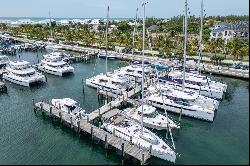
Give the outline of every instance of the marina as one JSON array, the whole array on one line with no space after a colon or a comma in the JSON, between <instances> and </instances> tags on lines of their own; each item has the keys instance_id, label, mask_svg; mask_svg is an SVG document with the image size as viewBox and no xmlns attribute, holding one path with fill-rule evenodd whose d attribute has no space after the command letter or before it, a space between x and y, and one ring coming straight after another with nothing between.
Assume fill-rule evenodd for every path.
<instances>
[{"instance_id":1,"label":"marina","mask_svg":"<svg viewBox=\"0 0 250 166\"><path fill-rule=\"evenodd\" d=\"M72 140L71 147L80 150L78 146L76 146L73 140L77 140L78 138L66 136L66 138L60 136L60 130L54 129L53 125L45 121L41 126L42 121L39 117L34 119L34 117L30 108L32 104L31 99L34 98L36 102L42 100L47 101L57 96L71 97L74 98L90 113L96 110L93 117L98 117L98 111L99 105L94 103L100 103L101 100L98 101L97 89L90 88L84 85L84 95L82 92L82 84L81 79L90 77L93 69L95 65L95 61L91 60L89 64L81 63L74 63L72 64L75 69L74 77L70 76L63 78L50 75L47 75L48 82L39 86L26 89L24 94L20 92L23 88L13 84L7 83L9 97L3 94L0 97L4 103L1 110L4 110L4 117L9 114L7 110L15 110L14 105L8 108L7 109L8 98L11 96L19 96L16 102L21 103L30 103L27 109L27 104L21 104L21 112L17 112L17 116L21 116L20 120L27 117L22 116L21 114L24 110L30 119L24 125L24 129L18 129L21 130L27 130L32 122L39 130L36 129L33 131L36 136L40 135L39 133L46 135L58 133L56 137L60 137L60 140L64 142L65 146L61 144L53 143L54 150L49 153L62 148L66 148L66 145L69 145L68 139ZM182 117L180 136L174 136L179 138L175 143L178 150L182 155L183 156L177 159L176 163L192 163L192 156L183 155L185 153L189 153L184 149L190 147L184 137L191 137L197 141L191 149L192 152L195 153L195 149L202 145L202 142L210 142L208 138L220 135L221 141L224 136L231 132L235 133L236 130L222 131L222 127L226 125L232 118L231 116L236 114L234 105L233 107L230 103L235 103L239 95L248 95L247 82L242 81L229 78L224 78L228 85L227 92L220 104L216 117L213 123L209 124L191 119ZM235 120L232 126L240 126L244 129L243 125L248 122L242 117L248 114L248 110L245 106L249 107L247 96L245 100L240 100L246 104L240 103L236 105L242 105L242 112L237 112L237 116L243 120L243 123L239 124ZM36 54L33 53L29 54L23 52L20 57L34 63L36 62ZM102 72L103 68L105 68L105 61L98 59L96 71L97 73ZM114 65L118 66L127 64L120 61L109 61L108 63L113 70L115 69ZM112 159L107 160L107 163L112 162L121 163L121 160L113 153L111 153ZM82 159L72 163L83 163L85 157L70 150L70 152ZM153 158L149 160L151 164L162 163L162 160ZM67 162L63 160L55 162L52 158L47 156L49 163L54 163ZM106 158L100 153L105 153L105 148L97 150L102 152L98 153L99 158ZM107 95L112 97L113 99L117 99L117 95L107 92ZM202 136L194 136L194 134L200 132L206 133ZM49 137L41 137L52 143L53 139ZM82 146L87 150L90 145L84 143ZM37 158L30 161L44 163ZM57 89L61 91L59 94L52 91L52 89ZM179 119L179 115L170 114L177 120ZM111 115L105 114L101 117L109 117L113 116L111 111ZM106 92L99 91L105 98ZM163 137L165 137L165 132L158 133ZM68 153L59 155L67 157ZM214 163L212 160L206 160L206 162ZM129 102L133 102L133 98L126 101ZM212 130L211 132L204 132L208 129ZM201 163L205 162L201 160L195 163ZM28 97L22 98L23 95L28 95ZM214 159L216 159L216 155L212 155ZM220 77L215 77L214 79L220 79ZM7 118L6 122L10 120L11 118ZM239 137L243 136L246 137L240 133ZM39 58L41 58L42 54L39 54ZM1 161L5 164L5 159ZM23 146L18 148L21 149L25 147ZM37 154L34 150L33 155ZM39 126L35 125L36 123L40 124ZM189 132L195 132L193 135ZM198 141L198 138L204 141ZM240 132L243 130L238 130L236 131ZM68 135L67 131L64 135ZM117 112L113 113L113 114L117 114ZM226 144L221 142L220 144ZM51 93L48 94L49 90ZM37 93L40 95L35 95Z\"/></svg>"},{"instance_id":2,"label":"marina","mask_svg":"<svg viewBox=\"0 0 250 166\"><path fill-rule=\"evenodd\" d=\"M115 13L115 5L106 4L106 17L101 19L93 19L53 20L49 10L47 20L35 21L25 19L16 21L0 20L0 130L2 134L0 138L0 164L29 165L37 164L50 165L90 165L94 164L103 165L164 165L249 164L249 81L249 58L247 58L249 44L248 33L249 21L245 21L249 16L234 15L224 16L206 16L203 0L200 1L200 16L191 16L190 5L187 0L181 2L184 8L181 14L170 19L150 18L147 11L152 11L150 4L144 0L140 8L136 8L135 19L115 20L109 16Z\"/></svg>"},{"instance_id":3,"label":"marina","mask_svg":"<svg viewBox=\"0 0 250 166\"><path fill-rule=\"evenodd\" d=\"M214 74L218 75L225 76L242 79L245 80L249 79L249 72L246 72L238 70L231 70L227 67L221 66L217 66L210 64L205 68L206 67L201 67L201 71L205 73ZM80 46L62 45L60 45L61 49L64 50L78 52L78 53L89 52L89 56L84 55L80 56L73 56L69 58L74 62L75 61L86 61L86 59L95 58L99 52L103 52L106 50L102 50L94 48L88 48ZM129 61L136 60L141 60L141 55L131 54L122 53L117 53L116 55L116 59ZM171 66L173 62L168 59L158 58L158 62L159 60L163 65ZM33 42L28 39L17 38L13 37L13 40L20 42ZM145 56L145 61L151 62L155 62L155 58L147 56ZM190 68L196 67L191 65Z\"/></svg>"},{"instance_id":4,"label":"marina","mask_svg":"<svg viewBox=\"0 0 250 166\"><path fill-rule=\"evenodd\" d=\"M98 139L102 141L105 146L105 148L108 148L108 146L111 146L121 151L121 155L124 157L125 154L131 156L136 159L140 162L140 164L144 165L150 157L150 152L141 150L135 146L131 145L131 143L125 142L123 142L123 140L116 137L115 138L115 134L110 134L107 132L98 128L93 125L89 124L87 119L81 119L77 122L73 117L66 113L54 108L53 106L49 105L46 103L41 102L39 103L35 103L34 106L34 111L40 110L44 116L45 113L50 116L51 119L55 118L59 118L60 124L64 123L70 126L70 128L76 131L80 134L82 133L86 133L90 135L92 142L94 138L95 139Z\"/></svg>"}]
</instances>

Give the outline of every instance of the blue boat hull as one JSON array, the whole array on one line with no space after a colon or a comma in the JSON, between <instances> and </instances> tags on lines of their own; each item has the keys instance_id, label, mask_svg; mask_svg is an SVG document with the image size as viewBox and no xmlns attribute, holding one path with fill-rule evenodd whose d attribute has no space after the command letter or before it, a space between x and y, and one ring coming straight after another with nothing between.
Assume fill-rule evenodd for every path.
<instances>
[{"instance_id":1,"label":"blue boat hull","mask_svg":"<svg viewBox=\"0 0 250 166\"><path fill-rule=\"evenodd\" d=\"M113 60L117 58L114 56L107 56L108 61L109 60ZM106 55L99 55L98 57L101 59L106 59Z\"/></svg>"}]
</instances>

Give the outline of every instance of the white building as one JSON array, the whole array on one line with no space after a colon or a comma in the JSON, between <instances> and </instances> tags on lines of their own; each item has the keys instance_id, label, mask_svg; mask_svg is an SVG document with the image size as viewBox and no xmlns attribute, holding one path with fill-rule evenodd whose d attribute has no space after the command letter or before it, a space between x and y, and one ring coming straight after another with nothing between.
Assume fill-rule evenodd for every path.
<instances>
[{"instance_id":1,"label":"white building","mask_svg":"<svg viewBox=\"0 0 250 166\"><path fill-rule=\"evenodd\" d=\"M249 22L242 22L242 21L235 24L219 23L215 25L210 33L210 38L213 39L221 38L226 41L227 41L236 37L239 38L244 38L244 39L248 38L249 34Z\"/></svg>"}]
</instances>

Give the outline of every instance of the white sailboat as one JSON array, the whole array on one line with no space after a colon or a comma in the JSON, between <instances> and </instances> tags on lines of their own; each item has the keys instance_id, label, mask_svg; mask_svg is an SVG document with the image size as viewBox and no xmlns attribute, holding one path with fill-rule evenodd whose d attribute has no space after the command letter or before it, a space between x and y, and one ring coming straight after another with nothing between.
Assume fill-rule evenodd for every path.
<instances>
[{"instance_id":1,"label":"white sailboat","mask_svg":"<svg viewBox=\"0 0 250 166\"><path fill-rule=\"evenodd\" d=\"M143 122L144 126L155 129L160 130L165 130L169 128L167 127L176 128L180 128L174 121L167 116L165 116L159 113L158 112L155 107L148 105L144 105L144 109L143 114L144 121ZM138 122L140 122L140 121L142 114L142 106L140 106L136 108L129 108L125 109L122 113L123 113L128 117Z\"/></svg>"},{"instance_id":2,"label":"white sailboat","mask_svg":"<svg viewBox=\"0 0 250 166\"><path fill-rule=\"evenodd\" d=\"M173 162L175 162L176 158L176 154L174 150L166 143L156 135L149 130L145 128L144 128L143 124L144 106L144 91L142 88L142 95L141 112L142 116L141 117L141 125L132 120L127 119L121 116L115 119L111 119L111 121L107 121L103 123L102 127L103 127L108 131L114 134L115 131L115 135L123 139L129 141L132 137L132 143L136 145L141 147L142 149L149 150L151 149L151 154L156 157ZM143 35L142 68L142 87L144 87L144 54L145 22L145 7L146 3L144 1L143 6L144 10L143 25Z\"/></svg>"},{"instance_id":3,"label":"white sailboat","mask_svg":"<svg viewBox=\"0 0 250 166\"><path fill-rule=\"evenodd\" d=\"M162 94L165 96L161 97L159 93L156 93L150 94L147 100L149 103L158 108L165 109L177 113L181 113L184 115L210 121L213 121L214 117L214 112L218 107L218 101L205 97L202 96L196 93L191 91L187 91L185 88L186 72L185 67L186 69L186 60L187 26L187 1L185 1L185 28L184 57L184 61L183 68L184 68L182 76L182 86L181 90L178 90L174 88L161 86L160 86L158 82L158 87L162 88L163 90ZM157 90L151 87L151 90L149 89L150 92Z\"/></svg>"},{"instance_id":4,"label":"white sailboat","mask_svg":"<svg viewBox=\"0 0 250 166\"><path fill-rule=\"evenodd\" d=\"M48 50L53 50L55 45L54 44L54 39L52 33L52 25L50 13L49 11L49 17L50 23L49 27L50 25L50 38L49 36L47 43L46 41L46 46L44 47Z\"/></svg>"}]
</instances>

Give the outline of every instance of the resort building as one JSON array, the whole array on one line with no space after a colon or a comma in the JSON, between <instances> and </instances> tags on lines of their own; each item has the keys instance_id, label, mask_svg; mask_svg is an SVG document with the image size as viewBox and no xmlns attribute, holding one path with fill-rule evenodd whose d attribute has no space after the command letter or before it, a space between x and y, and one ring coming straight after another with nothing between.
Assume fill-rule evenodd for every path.
<instances>
[{"instance_id":1,"label":"resort building","mask_svg":"<svg viewBox=\"0 0 250 166\"><path fill-rule=\"evenodd\" d=\"M221 22L222 23L215 24L215 25L212 29L211 33L210 34L210 38L213 39L221 38L226 41L227 41L234 38L239 38L248 39L249 33L249 22L247 21L241 21L234 24L229 24Z\"/></svg>"}]
</instances>

